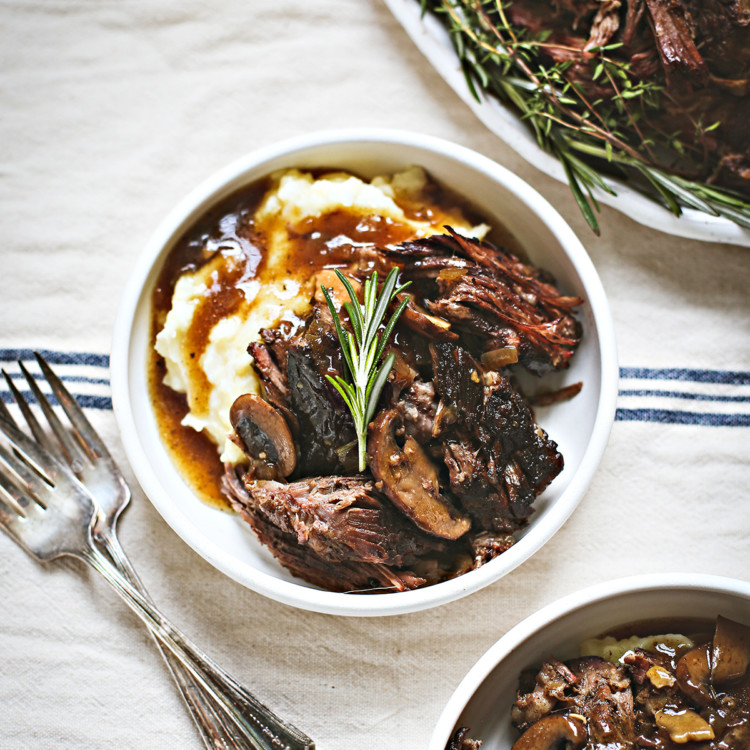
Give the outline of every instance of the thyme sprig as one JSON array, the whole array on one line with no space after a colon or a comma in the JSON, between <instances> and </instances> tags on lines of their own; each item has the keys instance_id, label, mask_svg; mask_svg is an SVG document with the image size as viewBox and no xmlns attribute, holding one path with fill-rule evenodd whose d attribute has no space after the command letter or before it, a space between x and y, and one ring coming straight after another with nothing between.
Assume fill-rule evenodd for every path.
<instances>
[{"instance_id":1,"label":"thyme sprig","mask_svg":"<svg viewBox=\"0 0 750 750\"><path fill-rule=\"evenodd\" d=\"M479 89L513 106L531 129L540 146L560 160L575 200L594 233L600 234L595 189L617 195L604 176L611 173L630 180L634 188L658 200L678 217L685 206L728 219L750 229L750 202L731 190L713 186L695 177L706 170L706 156L701 140L721 123L693 121L689 140L680 132L662 132L653 115L671 96L658 82L637 80L627 60L617 58L618 42L586 50L592 84L606 92L592 98L572 73L573 64L585 64L580 49L551 42L549 30L532 35L527 29L514 27L508 20L503 0L419 0L423 11L432 11L448 30L472 95L481 102ZM555 49L566 59L552 64L542 53Z\"/></svg>"},{"instance_id":2,"label":"thyme sprig","mask_svg":"<svg viewBox=\"0 0 750 750\"><path fill-rule=\"evenodd\" d=\"M339 270L334 271L348 292L350 300L343 305L349 317L353 335L344 329L330 294L325 286L321 287L333 319L349 377L326 375L327 379L338 391L347 405L353 417L358 445L358 466L360 472L365 470L367 463L366 455L367 429L372 419L383 387L395 361L393 351L379 364L383 352L398 319L408 303L408 299L404 299L391 316L382 333L378 333L392 299L410 285L410 281L397 287L398 268L393 267L389 273L378 296L378 275L376 271L363 283L363 303L359 302L352 284Z\"/></svg>"}]
</instances>

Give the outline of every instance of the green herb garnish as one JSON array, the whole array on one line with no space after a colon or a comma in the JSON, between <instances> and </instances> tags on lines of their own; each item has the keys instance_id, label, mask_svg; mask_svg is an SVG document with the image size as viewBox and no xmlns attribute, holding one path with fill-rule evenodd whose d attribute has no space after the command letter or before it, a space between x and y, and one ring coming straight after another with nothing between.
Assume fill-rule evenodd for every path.
<instances>
[{"instance_id":1,"label":"green herb garnish","mask_svg":"<svg viewBox=\"0 0 750 750\"><path fill-rule=\"evenodd\" d=\"M392 268L385 280L379 296L377 288L378 275L376 271L363 283L364 303L360 304L355 291L348 279L339 270L334 271L348 292L350 300L342 305L347 311L354 336L344 329L338 313L327 289L321 286L324 295L333 318L349 378L326 375L329 382L338 390L352 414L358 441L359 471L364 471L366 463L367 428L373 417L381 391L396 359L392 352L377 366L399 316L408 303L408 299L403 300L386 325L381 336L378 331L392 299L406 288L410 281L396 288L398 269Z\"/></svg>"},{"instance_id":2,"label":"green herb garnish","mask_svg":"<svg viewBox=\"0 0 750 750\"><path fill-rule=\"evenodd\" d=\"M587 59L591 69L591 79L607 89L607 95L589 96L574 73L572 56L561 62L551 62L542 55L545 49L576 52L551 40L548 29L535 33L509 23L505 10L509 3L504 0L419 0L423 11L432 11L448 30L472 95L480 102L480 89L508 103L531 128L540 146L561 161L573 195L588 224L599 235L595 187L613 195L617 194L605 180L605 173L626 177L635 189L656 199L678 217L685 206L727 219L743 227L750 227L750 201L732 190L709 184L700 176L713 171L704 146L707 135L721 125L687 113L691 125L673 133L663 129L657 116L672 98L661 82L639 80L619 53L619 42L587 49Z\"/></svg>"}]
</instances>

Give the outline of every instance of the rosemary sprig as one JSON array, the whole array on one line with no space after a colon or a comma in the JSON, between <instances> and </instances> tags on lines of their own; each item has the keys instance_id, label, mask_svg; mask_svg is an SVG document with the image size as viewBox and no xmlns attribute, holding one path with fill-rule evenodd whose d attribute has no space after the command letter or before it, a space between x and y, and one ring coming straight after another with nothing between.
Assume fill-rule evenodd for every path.
<instances>
[{"instance_id":1,"label":"rosemary sprig","mask_svg":"<svg viewBox=\"0 0 750 750\"><path fill-rule=\"evenodd\" d=\"M629 179L634 188L658 200L678 217L685 206L728 219L741 226L750 228L750 201L728 189L710 185L694 176L710 169L701 141L721 124L692 122L692 133L663 133L658 124L658 113L670 95L659 82L638 80L618 51L622 45L615 43L588 50L592 82L609 93L592 99L578 80L571 74L572 57L554 64L542 55L554 48L574 54L581 51L551 42L547 31L534 35L509 23L505 10L509 4L503 0L419 0L423 11L432 11L449 32L471 93L480 102L479 90L495 96L514 107L533 132L539 145L560 160L574 197L588 224L599 235L595 189L617 194L605 179L604 172Z\"/></svg>"},{"instance_id":2,"label":"rosemary sprig","mask_svg":"<svg viewBox=\"0 0 750 750\"><path fill-rule=\"evenodd\" d=\"M376 271L363 284L363 305L359 302L352 284L339 270L334 271L348 292L350 300L343 305L348 314L354 335L344 329L328 290L322 285L322 290L333 318L349 377L326 375L327 379L338 391L347 405L353 417L358 444L358 459L359 471L364 471L367 463L366 458L367 428L373 417L382 389L393 366L395 356L392 352L379 364L383 352L398 319L408 303L408 298L402 301L385 326L382 335L378 332L387 310L393 298L404 290L410 282L397 287L398 268L393 267L387 277L378 296L378 275Z\"/></svg>"}]
</instances>

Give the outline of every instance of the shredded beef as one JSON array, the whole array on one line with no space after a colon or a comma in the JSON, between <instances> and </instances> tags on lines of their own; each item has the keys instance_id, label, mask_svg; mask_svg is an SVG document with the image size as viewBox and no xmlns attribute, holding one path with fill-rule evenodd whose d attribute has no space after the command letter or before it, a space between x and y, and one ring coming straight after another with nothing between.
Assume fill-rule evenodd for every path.
<instances>
[{"instance_id":1,"label":"shredded beef","mask_svg":"<svg viewBox=\"0 0 750 750\"><path fill-rule=\"evenodd\" d=\"M581 338L581 328L571 312L581 302L580 298L563 296L543 271L522 261L512 253L489 243L465 238L452 231L446 235L439 235L403 244L397 249L404 255L421 259L424 253L431 252L437 258L449 259L456 255L461 256L468 262L459 273L437 274L435 278L438 293L425 302L429 311L445 319L457 328L482 337L484 350L507 346L517 347L520 364L539 375L566 367ZM411 268L408 262L404 268L404 277L410 278Z\"/></svg>"},{"instance_id":2,"label":"shredded beef","mask_svg":"<svg viewBox=\"0 0 750 750\"><path fill-rule=\"evenodd\" d=\"M480 365L481 352L501 346L518 347L517 366L536 374L566 367L580 340L580 326L571 313L580 300L562 295L548 275L500 248L450 233L368 252L369 262L398 263L403 280L412 280L408 307L385 351L396 358L370 426L368 444L369 470L358 475L356 437L352 415L328 376L345 374L340 343L330 310L322 294L314 294L309 314L299 323L261 330L261 340L248 346L267 403L275 409L274 424L286 423L295 454L288 474L258 473L253 467L268 461L268 456L251 457L246 468L227 467L225 490L233 505L283 565L307 581L336 591L401 590L436 583L484 565L514 544L513 534L527 524L536 498L564 467L555 444L537 424L528 402L515 385L512 374ZM347 269L355 289L361 288L358 259ZM331 272L325 272L326 290L337 283ZM342 325L350 331L348 315L341 309Z\"/></svg>"},{"instance_id":3,"label":"shredded beef","mask_svg":"<svg viewBox=\"0 0 750 750\"><path fill-rule=\"evenodd\" d=\"M515 0L507 6L506 14L512 25L538 35L543 30L548 37L540 53L542 63L565 63L566 77L591 101L612 99L616 91L603 75L594 76L595 66L591 64L593 49L602 44L620 45L610 49L607 56L628 68L632 83L651 82L663 88L659 107L640 113L639 127L677 135L683 145L682 152L647 153L660 166L679 175L716 184L750 195L750 5L744 0L617 0L579 1ZM702 129L716 122L718 126L705 133ZM639 149L642 138L632 138L633 144Z\"/></svg>"},{"instance_id":4,"label":"shredded beef","mask_svg":"<svg viewBox=\"0 0 750 750\"><path fill-rule=\"evenodd\" d=\"M273 481L248 481L243 485L246 493L234 499L238 510L262 515L284 533L295 535L298 544L306 545L322 557L331 561L347 560L401 566L413 564L420 555L442 549L437 538L412 532L404 533L409 524L375 489L372 481L360 477L325 476L284 483Z\"/></svg>"}]
</instances>

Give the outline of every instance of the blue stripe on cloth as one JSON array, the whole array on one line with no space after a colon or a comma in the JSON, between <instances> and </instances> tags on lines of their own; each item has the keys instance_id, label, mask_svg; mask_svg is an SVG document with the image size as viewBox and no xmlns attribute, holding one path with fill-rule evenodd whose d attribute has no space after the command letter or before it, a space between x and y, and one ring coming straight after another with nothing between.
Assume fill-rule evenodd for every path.
<instances>
[{"instance_id":1,"label":"blue stripe on cloth","mask_svg":"<svg viewBox=\"0 0 750 750\"><path fill-rule=\"evenodd\" d=\"M648 408L620 408L616 410L615 421L637 421L668 424L716 426L750 426L750 414L699 413L672 409ZM622 380L678 381L705 384L750 385L750 372L681 368L658 368L622 367L619 372ZM740 403L750 403L750 395L720 395L652 389L625 389L620 390L619 397L651 397L711 402ZM39 353L52 365L82 365L104 368L109 368L109 355L87 352L68 352L39 349ZM112 407L111 398L107 396L84 394L73 394L82 407L109 411ZM0 348L0 361L34 361L34 350L27 348ZM78 375L62 375L65 382L109 386L109 378ZM13 403L10 392L3 391L0 395L4 403ZM21 379L20 373L10 373L14 379ZM23 395L33 402L33 396L27 392Z\"/></svg>"},{"instance_id":2,"label":"blue stripe on cloth","mask_svg":"<svg viewBox=\"0 0 750 750\"><path fill-rule=\"evenodd\" d=\"M732 414L700 413L661 409L631 409L617 408L615 417L616 421L633 421L652 422L666 424L745 427L750 426L750 414Z\"/></svg>"},{"instance_id":3,"label":"blue stripe on cloth","mask_svg":"<svg viewBox=\"0 0 750 750\"><path fill-rule=\"evenodd\" d=\"M58 364L88 365L109 368L109 355L86 352L63 352L43 349L35 350L25 348L8 349L0 349L0 360L7 361L35 361L34 351L36 351L52 365Z\"/></svg>"},{"instance_id":4,"label":"blue stripe on cloth","mask_svg":"<svg viewBox=\"0 0 750 750\"><path fill-rule=\"evenodd\" d=\"M83 383L99 385L105 385L109 386L110 382L108 378L96 378L81 376L61 375L59 374L60 379L68 383ZM8 375L11 379L18 380L25 382L25 378L21 372L9 372Z\"/></svg>"},{"instance_id":5,"label":"blue stripe on cloth","mask_svg":"<svg viewBox=\"0 0 750 750\"><path fill-rule=\"evenodd\" d=\"M72 394L80 407L102 410L112 410L112 402L110 396L100 396L85 394ZM14 404L15 400L9 391L1 391L0 398L5 404ZM29 403L35 404L37 401L33 394L29 391L21 391L23 398ZM51 404L57 406L58 402L53 394L45 394Z\"/></svg>"},{"instance_id":6,"label":"blue stripe on cloth","mask_svg":"<svg viewBox=\"0 0 750 750\"><path fill-rule=\"evenodd\" d=\"M750 395L746 396L727 396L695 393L674 391L627 389L620 389L618 396L638 396L645 397L650 396L690 400L735 403L746 403L750 402Z\"/></svg>"},{"instance_id":7,"label":"blue stripe on cloth","mask_svg":"<svg viewBox=\"0 0 750 750\"><path fill-rule=\"evenodd\" d=\"M737 385L750 385L750 372L714 370L704 370L680 368L651 368L621 367L619 376L623 379L670 380L703 383L717 383Z\"/></svg>"}]
</instances>

